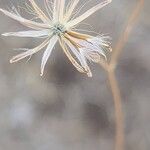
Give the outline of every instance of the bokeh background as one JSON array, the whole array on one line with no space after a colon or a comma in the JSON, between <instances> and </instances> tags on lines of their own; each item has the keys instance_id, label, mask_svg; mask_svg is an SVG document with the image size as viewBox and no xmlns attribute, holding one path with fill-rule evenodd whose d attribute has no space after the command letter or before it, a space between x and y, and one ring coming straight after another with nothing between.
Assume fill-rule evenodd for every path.
<instances>
[{"instance_id":1,"label":"bokeh background","mask_svg":"<svg viewBox=\"0 0 150 150\"><path fill-rule=\"evenodd\" d=\"M0 36L0 150L51 150L114 150L114 142L115 131L114 108L113 101L106 73L100 66L93 64L90 65L93 72L93 77L89 78L76 71L64 54L59 45L55 47L46 67L44 76L40 78L40 63L43 51L35 55L29 60L24 60L15 64L9 64L9 59L18 53L14 48L26 47L31 48L36 46L41 40L26 38L4 37ZM122 53L119 62L116 73L122 96L123 109L125 122L125 142L126 150L150 150L150 59L150 20L149 16L150 12L150 0L145 0L144 8ZM114 47L125 27L127 21L138 0L114 0L111 4L96 13L83 22L89 24L93 27L83 24L80 25L79 29L93 30L98 33L109 34L112 38L112 46ZM17 22L0 13L0 33L11 31L20 31L27 28L24 27ZM7 9L13 6L17 7L19 6L24 7L24 3L29 0L0 0L0 7ZM95 4L102 0L92 0L91 3L87 3L81 12ZM23 16L29 18L31 17L21 10L19 10ZM81 0L80 6L84 4L87 0ZM42 5L43 0L39 0L38 4Z\"/></svg>"}]
</instances>

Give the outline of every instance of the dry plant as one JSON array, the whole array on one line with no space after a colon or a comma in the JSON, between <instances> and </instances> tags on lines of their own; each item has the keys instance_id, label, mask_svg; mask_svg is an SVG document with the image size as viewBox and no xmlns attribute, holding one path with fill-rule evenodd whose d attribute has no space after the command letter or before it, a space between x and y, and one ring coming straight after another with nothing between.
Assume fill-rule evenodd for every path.
<instances>
[{"instance_id":1,"label":"dry plant","mask_svg":"<svg viewBox=\"0 0 150 150\"><path fill-rule=\"evenodd\" d=\"M127 41L139 15L143 6L144 2L144 0L139 0L132 13L128 20L128 22L124 32L123 33L120 37L119 40L116 45L113 51L110 62L108 63L104 62L100 64L106 70L108 77L108 78L110 85L111 90L113 95L114 103L115 114L116 126L116 139L115 150L124 150L124 123L122 106L120 90L118 84L118 82L116 78L115 72L118 61L120 54L123 49L123 48Z\"/></svg>"},{"instance_id":2,"label":"dry plant","mask_svg":"<svg viewBox=\"0 0 150 150\"><path fill-rule=\"evenodd\" d=\"M97 63L103 59L107 60L106 53L111 52L110 42L108 42L108 36L101 35L99 36L93 36L86 34L81 33L76 31L79 24L94 13L105 6L109 4L113 0L105 0L86 11L82 14L76 17L74 16L74 12L80 0L74 0L67 4L66 5L66 0L43 0L46 9L46 13L36 4L35 0L28 0L30 4L26 4L27 6L26 11L30 14L34 16L31 20L26 19L20 15L17 9L13 8L12 12L2 9L0 11L9 17L19 22L30 29L29 31L12 32L1 34L4 36L28 37L37 38L43 38L44 40L40 45L32 49L24 48L18 49L25 51L13 57L10 61L10 63L16 62L34 54L38 52L44 48L47 47L43 55L41 65L41 76L43 75L45 66L47 61L50 56L55 45L58 41L64 52L68 58L74 66L79 72L87 74L90 77L92 77L92 73L88 65L87 61L91 61ZM79 9L76 13L78 14L80 11Z\"/></svg>"},{"instance_id":3,"label":"dry plant","mask_svg":"<svg viewBox=\"0 0 150 150\"><path fill-rule=\"evenodd\" d=\"M79 72L86 73L91 78L92 74L87 62L89 60L100 64L107 72L110 85L114 100L115 111L116 127L116 144L115 150L124 150L124 129L123 116L120 92L115 74L116 67L121 51L126 43L141 9L145 0L139 0L139 1L136 7L133 11L128 21L127 26L124 32L119 39L119 40L115 47L111 57L111 59L108 63L106 54L111 51L110 42L107 41L109 37L103 35L97 36L93 36L76 32L76 26L95 12L105 6L111 2L111 0L105 0L85 12L81 15L75 18L74 17L73 13L78 4L80 0L73 0L66 7L65 0L43 0L44 2L47 13L45 14L37 5L34 0L29 0L31 6L26 3L28 13L33 15L35 17L30 20L23 18L14 7L12 12L2 9L0 11L11 18L19 22L23 25L31 29L27 31L14 32L4 33L4 36L30 37L35 38L41 38L45 39L43 43L36 47L32 49L22 48L18 50L24 51L10 60L11 63L16 62L28 56L31 56L47 46L42 58L41 69L41 75L43 75L44 69L48 59L51 54L53 48L58 40L64 52L71 62L76 68ZM40 23L37 19L42 21Z\"/></svg>"}]
</instances>

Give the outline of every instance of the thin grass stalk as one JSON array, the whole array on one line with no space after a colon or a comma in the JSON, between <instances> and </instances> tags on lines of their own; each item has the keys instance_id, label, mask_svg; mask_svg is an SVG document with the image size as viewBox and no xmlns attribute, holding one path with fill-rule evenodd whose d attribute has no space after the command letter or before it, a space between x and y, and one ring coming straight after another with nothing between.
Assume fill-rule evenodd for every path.
<instances>
[{"instance_id":1,"label":"thin grass stalk","mask_svg":"<svg viewBox=\"0 0 150 150\"><path fill-rule=\"evenodd\" d=\"M124 46L127 42L130 35L137 20L142 9L143 8L144 0L139 0L130 16L128 20L127 25L124 32L120 37L115 47L115 50L113 54L112 53L112 58L110 64L113 68L114 65L115 67L118 61L118 59L122 50Z\"/></svg>"},{"instance_id":2,"label":"thin grass stalk","mask_svg":"<svg viewBox=\"0 0 150 150\"><path fill-rule=\"evenodd\" d=\"M107 73L108 73L108 77L110 85L110 86L112 93L114 101L115 116L116 124L116 128L115 143L116 141L115 146L115 150L123 150L124 148L124 122L123 120L124 116L123 118L122 105L120 91L117 80L115 75L114 70L109 69Z\"/></svg>"},{"instance_id":3,"label":"thin grass stalk","mask_svg":"<svg viewBox=\"0 0 150 150\"><path fill-rule=\"evenodd\" d=\"M115 139L116 141L115 146L115 150L124 150L124 121L121 98L120 90L118 84L115 73L117 62L118 64L118 59L123 48L126 43L127 42L130 35L136 22L139 15L143 7L144 1L145 0L139 0L135 8L131 14L131 16L129 17L127 25L124 32L119 39L119 40L116 45L114 53L112 55L110 63L108 64L103 63L102 66L107 72L108 76L108 78L114 101L115 112L116 128L116 134Z\"/></svg>"}]
</instances>

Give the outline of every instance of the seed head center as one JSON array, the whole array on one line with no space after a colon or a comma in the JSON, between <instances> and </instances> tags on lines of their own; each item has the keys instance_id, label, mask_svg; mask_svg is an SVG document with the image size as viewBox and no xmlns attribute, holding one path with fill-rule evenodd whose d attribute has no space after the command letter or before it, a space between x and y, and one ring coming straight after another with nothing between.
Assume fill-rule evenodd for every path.
<instances>
[{"instance_id":1,"label":"seed head center","mask_svg":"<svg viewBox=\"0 0 150 150\"><path fill-rule=\"evenodd\" d=\"M58 35L62 34L66 32L66 30L65 26L59 23L57 23L53 25L52 30L54 35Z\"/></svg>"}]
</instances>

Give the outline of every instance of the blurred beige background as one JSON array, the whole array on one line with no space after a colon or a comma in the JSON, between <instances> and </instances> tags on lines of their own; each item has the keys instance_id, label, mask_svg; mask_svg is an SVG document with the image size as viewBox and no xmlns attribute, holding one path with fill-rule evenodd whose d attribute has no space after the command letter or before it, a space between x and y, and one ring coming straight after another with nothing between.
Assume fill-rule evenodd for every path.
<instances>
[{"instance_id":1,"label":"blurred beige background","mask_svg":"<svg viewBox=\"0 0 150 150\"><path fill-rule=\"evenodd\" d=\"M113 101L106 74L98 65L92 64L93 78L89 78L77 72L63 53L59 45L55 47L46 67L44 76L40 78L40 64L42 51L35 55L27 63L27 59L15 64L9 64L9 59L19 52L12 50L15 48L26 47L30 48L36 46L39 40L28 38L20 38L4 37L0 36L0 150L14 150L18 149L23 150L108 150L114 150L115 123L114 116L114 108ZM150 59L150 10L150 0L145 0L145 6L135 27L128 41L120 58L117 70L117 77L121 91L123 102L123 108L125 119L125 126L126 150L150 150ZM85 21L93 26L94 31L110 35L112 38L112 45L114 46L120 35L123 31L126 22L134 7L138 0L113 0L112 4L104 8L93 15ZM11 31L18 31L28 29L16 22L0 13L0 33ZM0 0L0 7L5 9L20 5L23 6L26 0ZM91 4L89 2L86 6L85 9L90 7L101 0L93 0ZM89 29L89 26L81 25L82 29ZM81 5L86 1L81 0Z\"/></svg>"}]
</instances>

